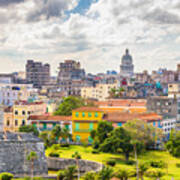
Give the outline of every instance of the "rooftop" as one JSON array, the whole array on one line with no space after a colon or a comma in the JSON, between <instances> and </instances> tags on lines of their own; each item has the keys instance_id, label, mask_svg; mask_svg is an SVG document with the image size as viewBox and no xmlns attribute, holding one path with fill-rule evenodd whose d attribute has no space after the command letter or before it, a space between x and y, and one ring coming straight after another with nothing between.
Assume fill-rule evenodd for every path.
<instances>
[{"instance_id":1,"label":"rooftop","mask_svg":"<svg viewBox=\"0 0 180 180\"><path fill-rule=\"evenodd\" d=\"M58 116L44 115L32 115L27 119L30 120L40 120L55 121L71 121L72 119L72 117L70 116Z\"/></svg>"},{"instance_id":2,"label":"rooftop","mask_svg":"<svg viewBox=\"0 0 180 180\"><path fill-rule=\"evenodd\" d=\"M113 122L125 122L131 120L136 120L134 119L142 120L148 122L162 120L162 116L159 115L155 113L143 113L139 114L131 113L118 112L115 112L111 113L106 113L104 117L104 121L105 120Z\"/></svg>"},{"instance_id":3,"label":"rooftop","mask_svg":"<svg viewBox=\"0 0 180 180\"><path fill-rule=\"evenodd\" d=\"M78 108L72 111L78 111L91 112L102 112L103 110L97 107L82 107Z\"/></svg>"}]
</instances>

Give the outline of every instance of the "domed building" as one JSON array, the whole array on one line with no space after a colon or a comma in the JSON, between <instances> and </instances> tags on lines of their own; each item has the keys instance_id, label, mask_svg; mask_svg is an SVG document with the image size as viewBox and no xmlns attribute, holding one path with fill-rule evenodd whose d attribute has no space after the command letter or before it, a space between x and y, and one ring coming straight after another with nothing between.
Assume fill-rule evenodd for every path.
<instances>
[{"instance_id":1,"label":"domed building","mask_svg":"<svg viewBox=\"0 0 180 180\"><path fill-rule=\"evenodd\" d=\"M123 55L120 67L120 75L124 77L129 77L133 76L134 72L133 58L132 57L129 53L129 51L130 50L126 49L125 55Z\"/></svg>"}]
</instances>

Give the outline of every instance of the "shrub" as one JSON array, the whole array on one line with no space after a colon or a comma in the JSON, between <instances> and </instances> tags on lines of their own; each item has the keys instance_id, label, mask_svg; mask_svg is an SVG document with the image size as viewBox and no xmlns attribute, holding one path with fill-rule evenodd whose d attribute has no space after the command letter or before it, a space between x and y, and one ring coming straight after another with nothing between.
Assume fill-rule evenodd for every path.
<instances>
[{"instance_id":1,"label":"shrub","mask_svg":"<svg viewBox=\"0 0 180 180\"><path fill-rule=\"evenodd\" d=\"M69 147L70 145L66 143L67 144L61 144L61 147Z\"/></svg>"},{"instance_id":2,"label":"shrub","mask_svg":"<svg viewBox=\"0 0 180 180\"><path fill-rule=\"evenodd\" d=\"M131 160L129 160L125 162L127 165L134 165L135 163L135 161Z\"/></svg>"},{"instance_id":3,"label":"shrub","mask_svg":"<svg viewBox=\"0 0 180 180\"><path fill-rule=\"evenodd\" d=\"M65 174L63 170L59 170L61 171L58 171L57 176L57 180L63 180L65 176Z\"/></svg>"},{"instance_id":4,"label":"shrub","mask_svg":"<svg viewBox=\"0 0 180 180\"><path fill-rule=\"evenodd\" d=\"M150 166L154 168L165 168L166 167L166 163L161 160L159 161L153 161L153 160L149 162Z\"/></svg>"},{"instance_id":5,"label":"shrub","mask_svg":"<svg viewBox=\"0 0 180 180\"><path fill-rule=\"evenodd\" d=\"M11 180L13 178L13 174L5 172L0 174L0 179L3 180Z\"/></svg>"},{"instance_id":6,"label":"shrub","mask_svg":"<svg viewBox=\"0 0 180 180\"><path fill-rule=\"evenodd\" d=\"M93 149L95 150L92 150L92 154L99 154L99 151L97 149Z\"/></svg>"},{"instance_id":7,"label":"shrub","mask_svg":"<svg viewBox=\"0 0 180 180\"><path fill-rule=\"evenodd\" d=\"M180 163L176 163L176 167L180 168Z\"/></svg>"},{"instance_id":8,"label":"shrub","mask_svg":"<svg viewBox=\"0 0 180 180\"><path fill-rule=\"evenodd\" d=\"M52 152L48 155L51 157L59 157L60 155L59 154L55 152Z\"/></svg>"},{"instance_id":9,"label":"shrub","mask_svg":"<svg viewBox=\"0 0 180 180\"><path fill-rule=\"evenodd\" d=\"M52 147L54 150L59 150L60 149L60 145L58 144L53 144Z\"/></svg>"},{"instance_id":10,"label":"shrub","mask_svg":"<svg viewBox=\"0 0 180 180\"><path fill-rule=\"evenodd\" d=\"M116 161L114 160L108 160L106 163L107 165L114 166L116 165Z\"/></svg>"}]
</instances>

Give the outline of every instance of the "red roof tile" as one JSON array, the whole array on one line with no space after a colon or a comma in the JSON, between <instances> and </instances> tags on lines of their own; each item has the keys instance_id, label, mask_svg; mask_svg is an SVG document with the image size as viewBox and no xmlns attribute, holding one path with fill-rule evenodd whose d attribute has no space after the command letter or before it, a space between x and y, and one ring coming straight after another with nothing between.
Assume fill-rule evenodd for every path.
<instances>
[{"instance_id":1,"label":"red roof tile","mask_svg":"<svg viewBox=\"0 0 180 180\"><path fill-rule=\"evenodd\" d=\"M52 120L61 121L72 121L72 116L56 116L42 115L32 115L27 119L30 120L51 120L54 121Z\"/></svg>"},{"instance_id":2,"label":"red roof tile","mask_svg":"<svg viewBox=\"0 0 180 180\"><path fill-rule=\"evenodd\" d=\"M72 110L74 111L78 111L91 112L103 112L103 110L97 107L82 107Z\"/></svg>"}]
</instances>

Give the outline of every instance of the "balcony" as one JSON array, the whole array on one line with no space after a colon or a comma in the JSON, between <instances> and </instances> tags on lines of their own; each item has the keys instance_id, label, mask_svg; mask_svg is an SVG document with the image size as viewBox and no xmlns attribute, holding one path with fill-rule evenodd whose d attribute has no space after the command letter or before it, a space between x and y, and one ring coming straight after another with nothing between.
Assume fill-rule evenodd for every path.
<instances>
[{"instance_id":1,"label":"balcony","mask_svg":"<svg viewBox=\"0 0 180 180\"><path fill-rule=\"evenodd\" d=\"M74 129L74 132L87 133L89 133L93 130L87 129Z\"/></svg>"}]
</instances>

